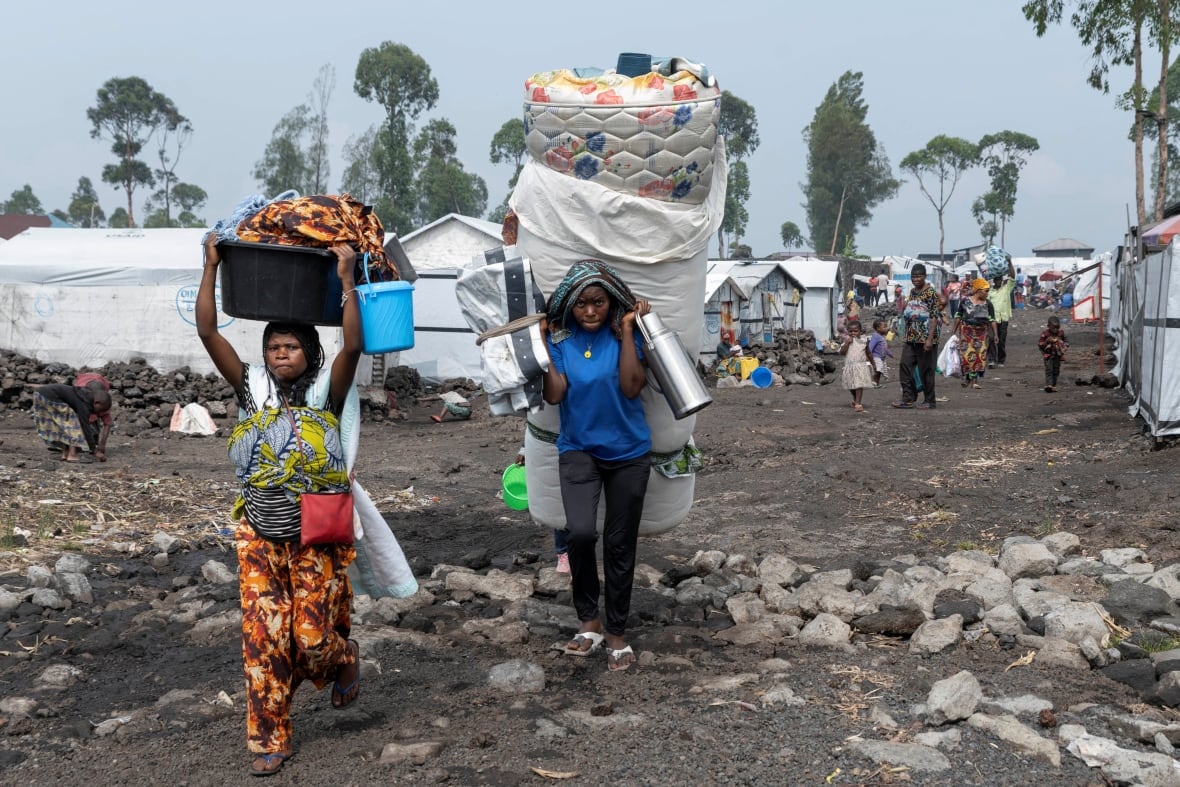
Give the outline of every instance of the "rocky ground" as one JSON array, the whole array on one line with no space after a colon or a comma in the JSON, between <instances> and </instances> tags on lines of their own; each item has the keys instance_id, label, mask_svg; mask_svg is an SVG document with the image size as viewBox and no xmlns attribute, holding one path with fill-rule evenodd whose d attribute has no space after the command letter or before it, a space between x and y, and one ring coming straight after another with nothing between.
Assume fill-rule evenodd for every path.
<instances>
[{"instance_id":1,"label":"rocky ground","mask_svg":"<svg viewBox=\"0 0 1180 787\"><path fill-rule=\"evenodd\" d=\"M897 383L865 395L866 413L855 414L839 384L723 389L699 418L696 439L707 458L689 519L665 535L643 539L629 638L641 657L628 673L607 673L605 658L577 659L549 649L575 626L562 576L554 574L551 535L496 500L500 472L520 447L520 421L490 418L478 405L471 421L433 424L437 403L397 398L406 418L365 422L361 474L419 572L422 592L407 602L357 600L355 632L365 658L360 700L345 711L332 710L327 693L301 688L294 712L297 755L273 781L294 784L538 784L561 779L584 784L901 784L942 785L1180 783L1168 753L1180 737L1180 679L1173 638L1180 536L1176 532L1177 465L1173 450L1146 438L1121 392L1087 384L1099 371L1096 328L1065 324L1073 349L1059 394L1044 393L1035 341L1047 312L1017 312L1007 367L991 371L980 392L940 379L938 410L893 411ZM0 784L227 784L247 779L233 556L224 519L235 490L222 439L172 437L152 423L112 436L108 463L66 466L38 442L27 411L0 410L0 692Z\"/></svg>"}]
</instances>

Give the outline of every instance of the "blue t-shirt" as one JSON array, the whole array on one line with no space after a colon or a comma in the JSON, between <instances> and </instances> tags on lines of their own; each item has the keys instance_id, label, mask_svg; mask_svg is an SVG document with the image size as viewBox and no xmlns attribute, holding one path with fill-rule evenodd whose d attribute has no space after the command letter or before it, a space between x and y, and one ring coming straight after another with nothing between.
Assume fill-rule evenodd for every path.
<instances>
[{"instance_id":1,"label":"blue t-shirt","mask_svg":"<svg viewBox=\"0 0 1180 787\"><path fill-rule=\"evenodd\" d=\"M639 457L651 451L651 437L640 396L630 399L624 396L619 383L619 361L620 343L608 325L591 334L575 324L570 336L558 344L548 341L550 357L556 371L566 376L567 391L559 407L561 427L557 443L558 452L583 451L603 461L622 461ZM639 358L643 358L642 345L639 333L633 335Z\"/></svg>"}]
</instances>

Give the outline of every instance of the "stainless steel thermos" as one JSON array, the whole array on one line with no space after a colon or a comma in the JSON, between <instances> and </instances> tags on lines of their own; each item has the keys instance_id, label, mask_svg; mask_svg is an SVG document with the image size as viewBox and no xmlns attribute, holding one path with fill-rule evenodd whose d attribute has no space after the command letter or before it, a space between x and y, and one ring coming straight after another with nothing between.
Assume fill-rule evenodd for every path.
<instances>
[{"instance_id":1,"label":"stainless steel thermos","mask_svg":"<svg viewBox=\"0 0 1180 787\"><path fill-rule=\"evenodd\" d=\"M665 326L659 316L654 311L638 317L636 321L643 337L645 357L663 395L667 401L675 418L679 420L700 410L712 402L695 366L678 334Z\"/></svg>"}]
</instances>

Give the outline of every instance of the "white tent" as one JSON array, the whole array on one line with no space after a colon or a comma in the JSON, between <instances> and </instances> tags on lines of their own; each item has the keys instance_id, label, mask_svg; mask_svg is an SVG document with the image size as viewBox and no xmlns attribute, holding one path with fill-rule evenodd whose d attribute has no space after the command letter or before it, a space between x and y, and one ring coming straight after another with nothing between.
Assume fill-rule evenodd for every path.
<instances>
[{"instance_id":1,"label":"white tent","mask_svg":"<svg viewBox=\"0 0 1180 787\"><path fill-rule=\"evenodd\" d=\"M839 272L839 261L812 258L795 257L781 263L786 270L804 289L798 304L797 327L812 331L818 341L828 341L836 336L837 308L841 296L838 278Z\"/></svg>"},{"instance_id":2,"label":"white tent","mask_svg":"<svg viewBox=\"0 0 1180 787\"><path fill-rule=\"evenodd\" d=\"M455 294L458 270L489 249L502 246L499 224L452 213L400 238L401 244L419 277L414 283L414 346L399 353L396 363L414 367L424 376L440 379L465 376L480 382L482 376L479 347L475 344L476 336L462 316Z\"/></svg>"},{"instance_id":3,"label":"white tent","mask_svg":"<svg viewBox=\"0 0 1180 787\"><path fill-rule=\"evenodd\" d=\"M1112 294L1110 333L1116 337L1116 368L1111 372L1117 375L1134 400L1129 409L1132 416L1142 416L1151 434L1157 438L1180 434L1180 356L1180 334L1180 287L1180 263L1173 243L1161 253L1152 254L1139 261L1120 260L1117 266L1116 285Z\"/></svg>"},{"instance_id":4,"label":"white tent","mask_svg":"<svg viewBox=\"0 0 1180 787\"><path fill-rule=\"evenodd\" d=\"M709 262L707 274L726 275L733 280L741 294L738 318L738 324L734 326L737 339L743 343L757 344L771 341L775 329L795 328L796 320L795 308L804 287L777 261L714 260ZM716 348L715 339L707 348Z\"/></svg>"},{"instance_id":5,"label":"white tent","mask_svg":"<svg viewBox=\"0 0 1180 787\"><path fill-rule=\"evenodd\" d=\"M723 330L736 337L737 323L744 294L741 288L728 274L728 269L720 268L706 273L704 313L699 355L706 359L715 356L717 347L721 341Z\"/></svg>"},{"instance_id":6,"label":"white tent","mask_svg":"<svg viewBox=\"0 0 1180 787\"><path fill-rule=\"evenodd\" d=\"M161 373L186 366L201 374L215 371L198 337L195 325L195 301L203 264L201 242L205 229L66 229L33 227L22 232L0 247L0 346L42 361L92 367L141 357ZM219 314L219 329L247 361L261 357L262 322L238 319ZM339 345L339 328L321 328L321 339L329 356ZM356 379L367 383L372 365L363 360Z\"/></svg>"}]
</instances>

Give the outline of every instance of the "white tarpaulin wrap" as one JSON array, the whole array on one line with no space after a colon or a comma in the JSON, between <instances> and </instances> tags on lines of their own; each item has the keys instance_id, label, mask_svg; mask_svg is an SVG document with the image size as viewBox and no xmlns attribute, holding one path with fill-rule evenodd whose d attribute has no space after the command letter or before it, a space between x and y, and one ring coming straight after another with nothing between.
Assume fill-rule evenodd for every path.
<instances>
[{"instance_id":1,"label":"white tarpaulin wrap","mask_svg":"<svg viewBox=\"0 0 1180 787\"><path fill-rule=\"evenodd\" d=\"M545 299L534 283L529 260L517 254L515 246L493 248L473 259L468 269L459 270L455 293L463 317L474 332L482 334L524 317L545 311ZM480 346L483 387L488 394L491 411L494 415L506 415L539 408L542 403L541 377L549 363L537 322L509 333L487 338Z\"/></svg>"},{"instance_id":2,"label":"white tarpaulin wrap","mask_svg":"<svg viewBox=\"0 0 1180 787\"><path fill-rule=\"evenodd\" d=\"M713 182L706 202L700 205L672 204L621 193L555 173L531 161L525 163L510 203L520 222L517 246L531 261L533 278L548 298L574 261L597 258L615 267L637 297L648 299L666 326L677 332L691 356L697 355L702 328L708 244L722 220L725 195L725 159L721 144L716 153ZM526 467L530 514L537 523L557 529L566 526L557 471L557 449L551 438L560 427L557 407L546 407L528 416L525 440ZM695 483L693 474L669 478L652 469L640 534L657 534L669 530L685 518L691 506ZM691 439L695 416L676 421L663 397L649 384L641 394L652 435L653 455L679 452Z\"/></svg>"},{"instance_id":3,"label":"white tarpaulin wrap","mask_svg":"<svg viewBox=\"0 0 1180 787\"><path fill-rule=\"evenodd\" d=\"M142 358L159 372L185 367L202 374L216 371L195 331L195 301L202 274L202 238L207 230L166 228L133 230L30 228L0 247L0 346L41 361L98 369L107 363ZM231 318L218 310L218 329L245 358L261 357L263 322ZM341 332L337 327L318 329L328 360L336 352ZM367 380L372 366L371 356L362 356L357 379Z\"/></svg>"},{"instance_id":4,"label":"white tarpaulin wrap","mask_svg":"<svg viewBox=\"0 0 1180 787\"><path fill-rule=\"evenodd\" d=\"M1173 280L1180 284L1180 271L1174 245L1170 245L1164 252L1147 256L1132 267L1124 264L1120 270L1118 292L1114 295L1120 302L1117 324L1113 332L1120 337L1117 352L1119 359L1118 368L1126 378L1123 383L1135 398L1129 410L1132 416L1141 415L1155 438L1180 434L1180 362L1172 356L1180 353L1180 286L1172 287Z\"/></svg>"}]
</instances>

